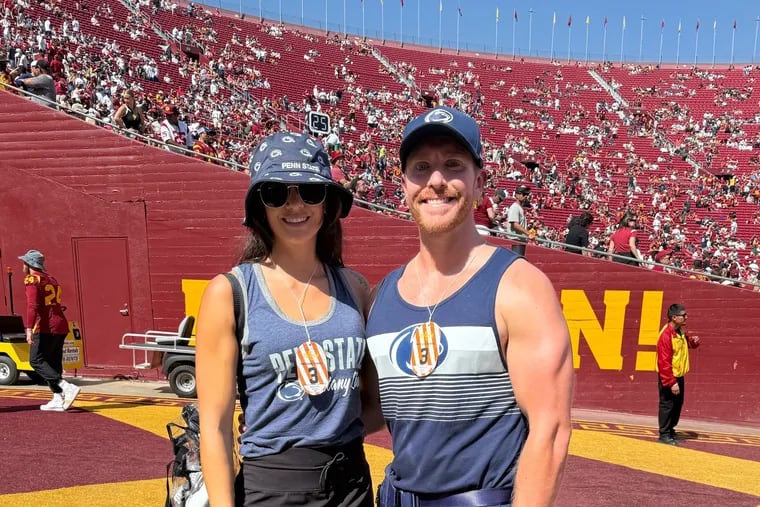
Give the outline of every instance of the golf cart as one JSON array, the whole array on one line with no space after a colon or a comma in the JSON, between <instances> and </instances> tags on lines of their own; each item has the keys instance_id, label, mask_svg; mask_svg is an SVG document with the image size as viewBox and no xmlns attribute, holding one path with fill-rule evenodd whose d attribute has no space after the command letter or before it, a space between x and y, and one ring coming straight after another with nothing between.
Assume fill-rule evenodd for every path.
<instances>
[{"instance_id":1,"label":"golf cart","mask_svg":"<svg viewBox=\"0 0 760 507\"><path fill-rule=\"evenodd\" d=\"M195 321L194 316L186 316L181 322L176 332L149 330L142 334L134 333L125 333L118 348L132 351L133 367L137 369L149 369L161 365L163 374L168 378L170 387L175 394L182 398L196 398L195 353L195 345L192 332Z\"/></svg>"}]
</instances>

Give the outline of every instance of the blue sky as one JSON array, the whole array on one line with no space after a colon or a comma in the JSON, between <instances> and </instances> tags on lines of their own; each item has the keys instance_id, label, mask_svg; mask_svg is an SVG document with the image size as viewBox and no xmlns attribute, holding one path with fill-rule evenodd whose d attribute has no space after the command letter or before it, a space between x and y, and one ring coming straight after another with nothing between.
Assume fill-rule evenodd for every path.
<instances>
[{"instance_id":1,"label":"blue sky","mask_svg":"<svg viewBox=\"0 0 760 507\"><path fill-rule=\"evenodd\" d=\"M431 46L456 48L457 44L457 20L459 20L459 49L493 54L498 47L498 54L511 56L514 48L516 54L548 57L552 48L552 32L554 27L554 57L566 61L569 47L572 60L586 60L586 19L588 15L588 56L590 60L601 60L604 50L608 60L619 62L621 55L621 39L624 61L657 62L660 57L660 37L662 31L662 62L689 64L695 61L704 66L713 63L713 40L715 36L715 63L730 63L732 39L734 35L734 63L760 62L760 47L756 47L756 21L760 16L760 3L755 0L694 1L674 0L640 0L628 2L616 0L537 1L471 0L404 0L402 29L402 9L400 0L322 0L204 0L197 3L246 13L258 17L260 4L263 18L279 21L281 13L283 22L340 32L344 32L344 4L346 32L378 39L384 38L403 41ZM608 20L606 32L606 48L604 42L604 17ZM679 20L681 24L680 47L678 52L678 30ZM495 19L497 6L499 10L498 33ZM568 29L568 19L571 15L573 24ZM696 26L698 19L701 25L697 34ZM461 18L456 12L459 6L462 12ZM515 9L519 19L514 23ZM623 32L623 16L627 26ZM556 25L552 22L556 11Z\"/></svg>"}]
</instances>

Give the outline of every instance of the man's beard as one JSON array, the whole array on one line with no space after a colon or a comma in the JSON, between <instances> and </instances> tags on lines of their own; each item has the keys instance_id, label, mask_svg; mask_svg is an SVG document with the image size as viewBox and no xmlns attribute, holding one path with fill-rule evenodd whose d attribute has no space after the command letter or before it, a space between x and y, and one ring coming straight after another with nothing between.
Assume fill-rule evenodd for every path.
<instances>
[{"instance_id":1,"label":"man's beard","mask_svg":"<svg viewBox=\"0 0 760 507\"><path fill-rule=\"evenodd\" d=\"M457 191L447 192L442 195L436 194L420 199L420 195L424 192L424 188L414 196L410 208L410 212L421 232L430 234L441 233L446 233L456 229L465 221L472 212L474 201L472 197L465 196ZM429 217L425 217L419 208L421 200L436 198L436 197L449 198L454 198L458 207L453 217L448 218L444 222L440 216Z\"/></svg>"}]
</instances>

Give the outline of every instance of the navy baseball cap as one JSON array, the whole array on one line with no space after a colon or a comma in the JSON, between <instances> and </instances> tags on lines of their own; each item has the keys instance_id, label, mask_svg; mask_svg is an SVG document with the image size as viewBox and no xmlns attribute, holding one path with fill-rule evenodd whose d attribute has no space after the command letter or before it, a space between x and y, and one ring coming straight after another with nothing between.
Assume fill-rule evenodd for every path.
<instances>
[{"instance_id":1,"label":"navy baseball cap","mask_svg":"<svg viewBox=\"0 0 760 507\"><path fill-rule=\"evenodd\" d=\"M448 107L440 106L424 113L409 122L404 130L403 136L399 151L401 161L402 171L405 170L406 159L416 146L426 138L430 136L437 135L452 137L470 152L478 167L484 167L481 155L482 147L479 127L473 118L458 110Z\"/></svg>"},{"instance_id":2,"label":"navy baseball cap","mask_svg":"<svg viewBox=\"0 0 760 507\"><path fill-rule=\"evenodd\" d=\"M353 196L351 192L332 179L330 160L320 141L310 136L297 133L283 132L270 135L262 140L253 151L249 166L251 181L245 200L246 216L252 208L253 199L258 199L257 190L260 185L265 182L324 184L335 190L341 202L341 219L348 215L353 202ZM247 217L243 224L249 224Z\"/></svg>"}]
</instances>

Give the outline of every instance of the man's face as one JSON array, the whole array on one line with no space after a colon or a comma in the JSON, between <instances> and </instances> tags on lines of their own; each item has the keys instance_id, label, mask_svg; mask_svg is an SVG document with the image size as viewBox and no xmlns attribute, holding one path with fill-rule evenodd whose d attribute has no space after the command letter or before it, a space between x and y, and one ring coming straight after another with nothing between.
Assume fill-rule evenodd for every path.
<instances>
[{"instance_id":1,"label":"man's face","mask_svg":"<svg viewBox=\"0 0 760 507\"><path fill-rule=\"evenodd\" d=\"M409 210L423 233L442 233L454 230L473 217L471 211L475 201L482 193L484 186L484 173L477 168L471 155L464 147L449 137L432 137L425 140L412 150L407 159L405 171L403 175L403 185Z\"/></svg>"},{"instance_id":2,"label":"man's face","mask_svg":"<svg viewBox=\"0 0 760 507\"><path fill-rule=\"evenodd\" d=\"M28 274L30 273L30 269L29 266L25 263L24 262L22 270L24 274Z\"/></svg>"}]
</instances>

